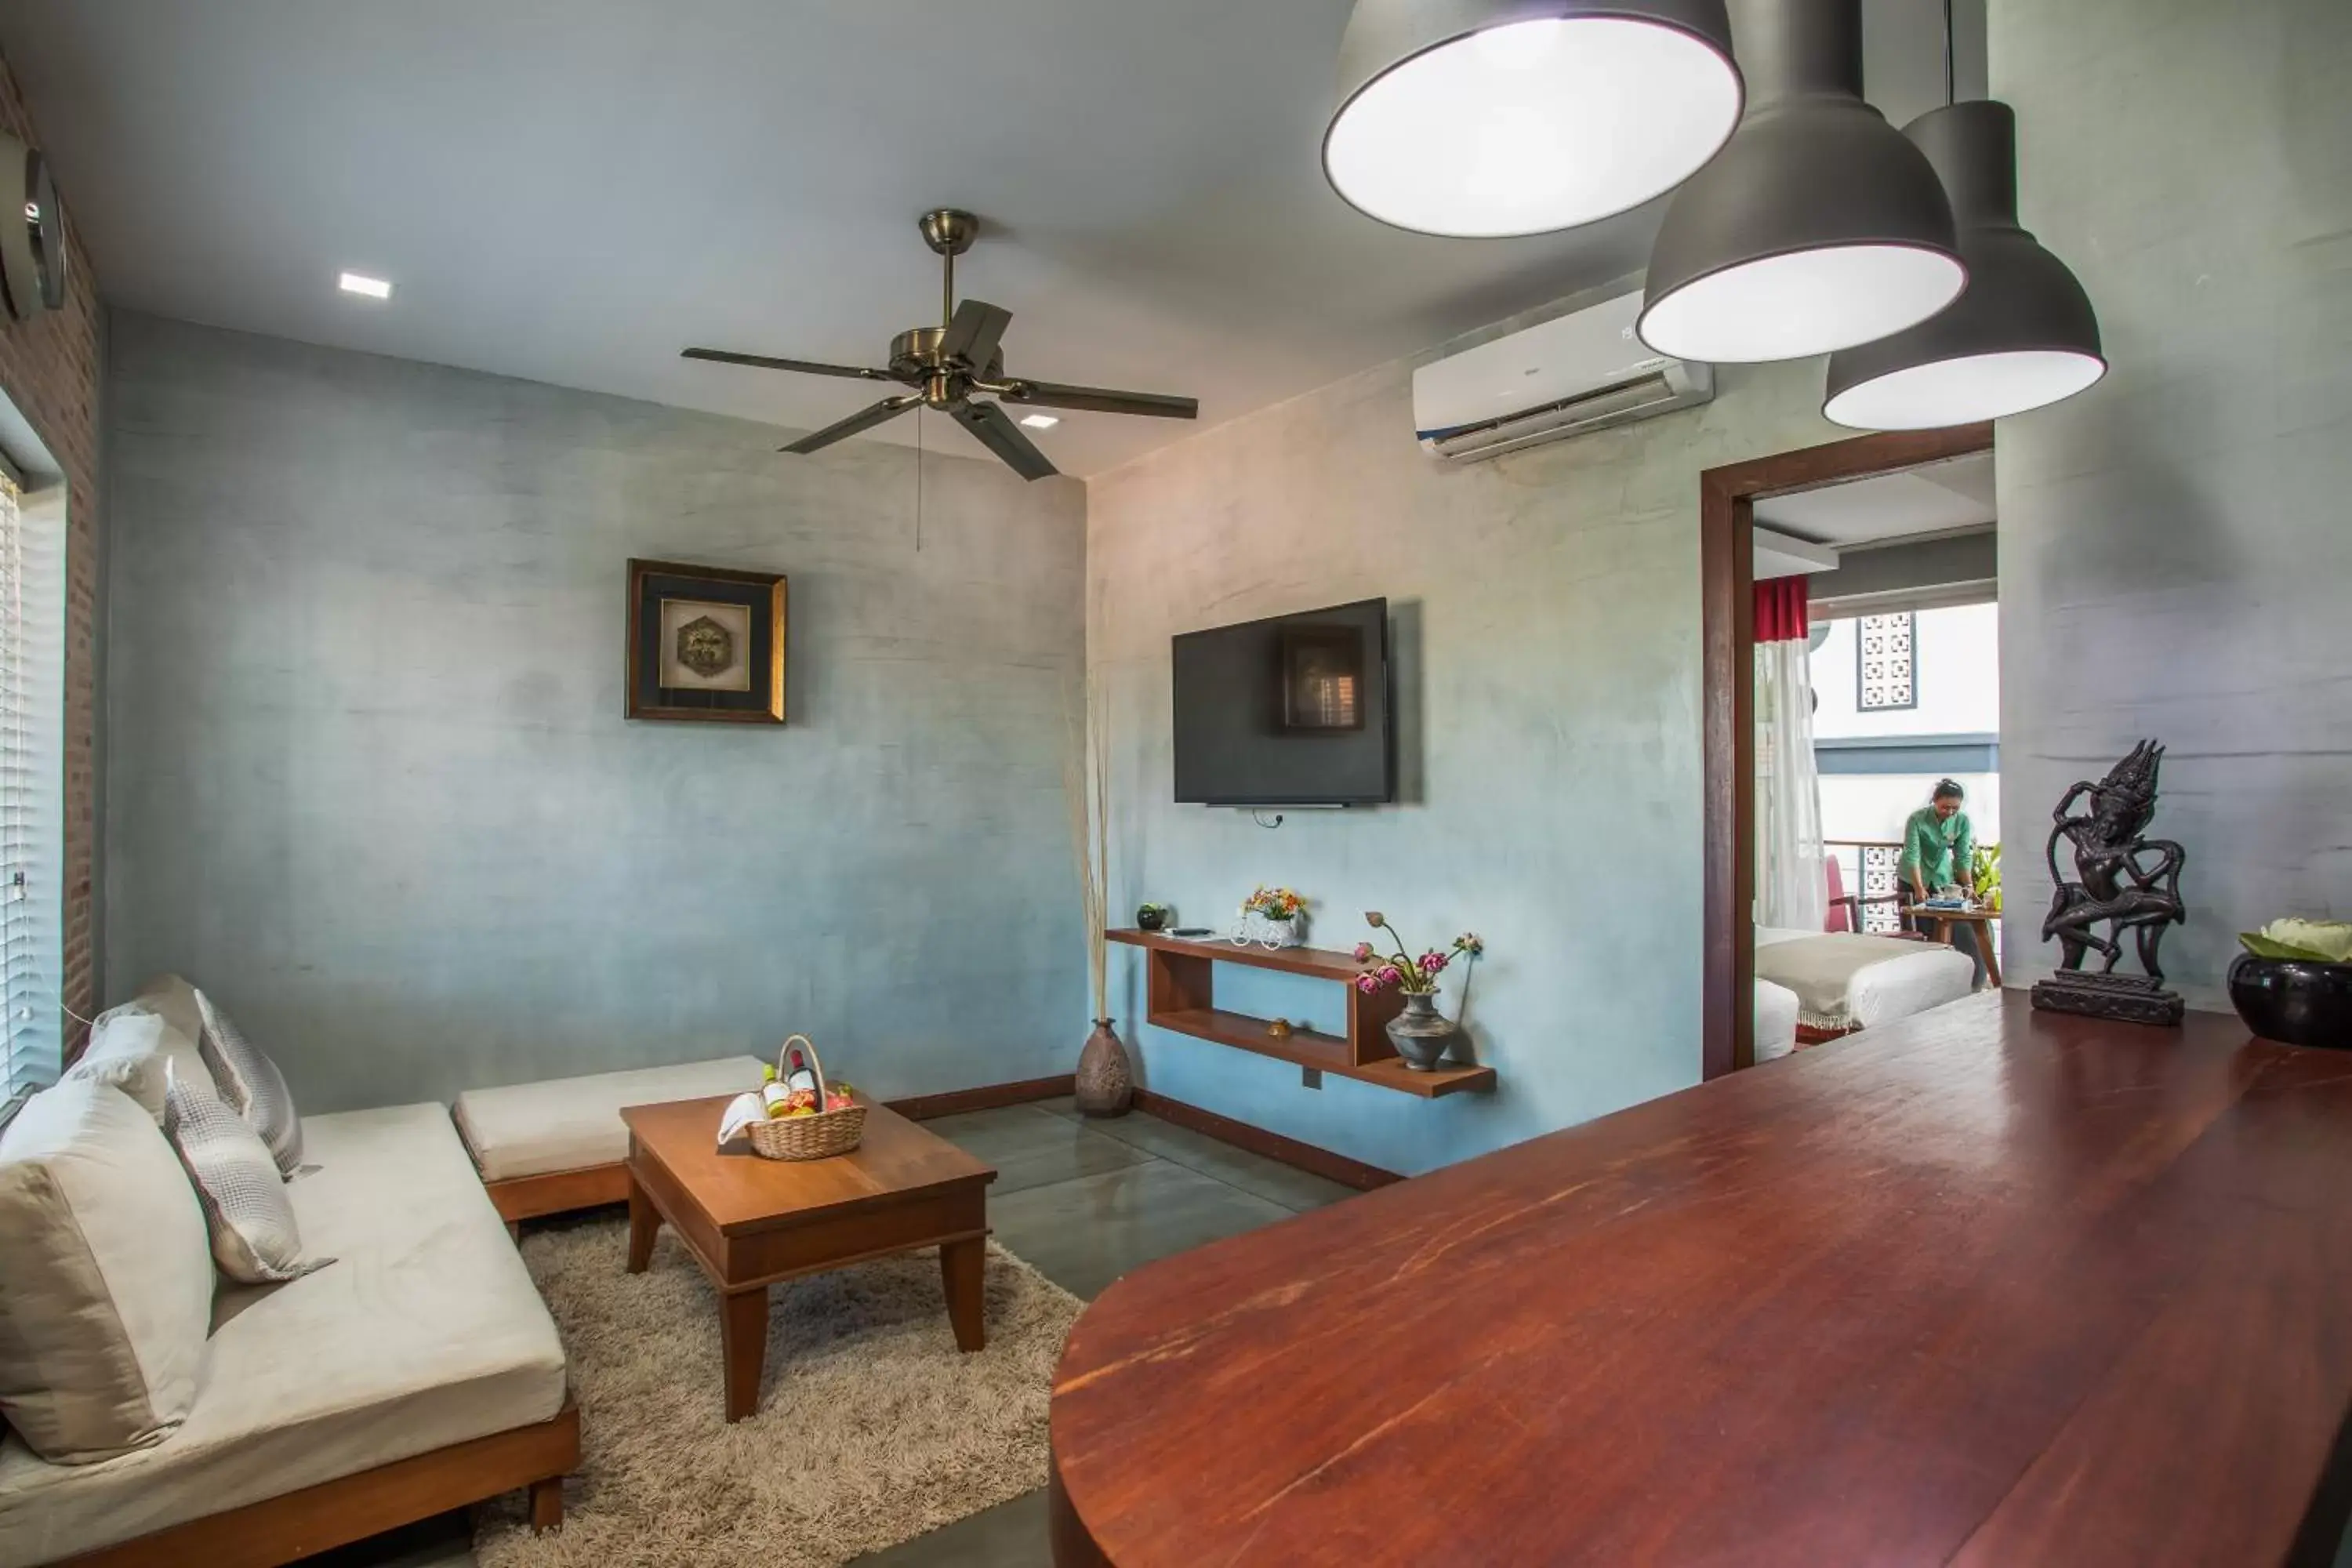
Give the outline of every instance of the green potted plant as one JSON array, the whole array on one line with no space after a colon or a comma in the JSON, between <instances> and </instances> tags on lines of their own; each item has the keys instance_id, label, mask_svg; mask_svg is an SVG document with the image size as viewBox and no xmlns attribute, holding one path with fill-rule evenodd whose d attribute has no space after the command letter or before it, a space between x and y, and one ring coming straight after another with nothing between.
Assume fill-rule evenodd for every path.
<instances>
[{"instance_id":1,"label":"green potted plant","mask_svg":"<svg viewBox=\"0 0 2352 1568\"><path fill-rule=\"evenodd\" d=\"M2273 921L2259 932L2241 933L2242 952L2231 964L2227 980L2231 998L2242 1019L2259 1036L2291 1045L2352 1049L2352 923L2291 917Z\"/></svg>"},{"instance_id":2,"label":"green potted plant","mask_svg":"<svg viewBox=\"0 0 2352 1568\"><path fill-rule=\"evenodd\" d=\"M1978 844L1972 850L1970 870L1973 891L1979 906L1996 914L2002 911L2001 847L1998 844Z\"/></svg>"}]
</instances>

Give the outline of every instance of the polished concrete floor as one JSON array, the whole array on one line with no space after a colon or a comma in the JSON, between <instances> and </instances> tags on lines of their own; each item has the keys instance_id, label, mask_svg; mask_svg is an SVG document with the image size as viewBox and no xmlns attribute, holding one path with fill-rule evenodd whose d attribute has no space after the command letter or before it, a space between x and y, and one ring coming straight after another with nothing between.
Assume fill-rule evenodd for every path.
<instances>
[{"instance_id":1,"label":"polished concrete floor","mask_svg":"<svg viewBox=\"0 0 2352 1568\"><path fill-rule=\"evenodd\" d=\"M997 1167L988 1207L997 1240L1076 1295L1090 1299L1117 1278L1148 1262L1352 1195L1349 1189L1138 1112L1108 1122L1084 1121L1067 1100L939 1119L926 1125ZM865 1559L859 1568L1037 1568L1049 1561L1044 1494L1040 1490ZM454 1514L309 1561L316 1568L471 1568L464 1515Z\"/></svg>"}]
</instances>

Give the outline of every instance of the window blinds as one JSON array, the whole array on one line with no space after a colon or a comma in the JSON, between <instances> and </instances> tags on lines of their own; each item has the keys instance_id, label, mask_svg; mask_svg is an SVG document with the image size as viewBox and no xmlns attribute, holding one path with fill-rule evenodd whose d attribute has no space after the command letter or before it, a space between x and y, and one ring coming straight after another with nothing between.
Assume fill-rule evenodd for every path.
<instances>
[{"instance_id":1,"label":"window blinds","mask_svg":"<svg viewBox=\"0 0 2352 1568\"><path fill-rule=\"evenodd\" d=\"M63 496L60 489L27 497L11 477L0 471L0 1008L5 1008L5 1085L0 1085L0 1103L54 1080L60 1067L61 1029L58 976L60 969L62 837Z\"/></svg>"}]
</instances>

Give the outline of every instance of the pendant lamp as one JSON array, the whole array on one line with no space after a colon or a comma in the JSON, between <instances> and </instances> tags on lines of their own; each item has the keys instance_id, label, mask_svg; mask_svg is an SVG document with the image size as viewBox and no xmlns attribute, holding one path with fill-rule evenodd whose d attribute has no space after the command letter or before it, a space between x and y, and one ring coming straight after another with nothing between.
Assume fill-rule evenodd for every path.
<instances>
[{"instance_id":1,"label":"pendant lamp","mask_svg":"<svg viewBox=\"0 0 2352 1568\"><path fill-rule=\"evenodd\" d=\"M1750 94L1747 114L1723 152L1675 193L1653 249L1638 335L1654 351L1693 361L1748 363L1807 357L1864 342L1915 325L1948 305L1967 282L1949 203L1925 155L1862 100L1861 0L1754 0L1739 41Z\"/></svg>"},{"instance_id":2,"label":"pendant lamp","mask_svg":"<svg viewBox=\"0 0 2352 1568\"><path fill-rule=\"evenodd\" d=\"M1739 121L1743 92L1723 0L1357 0L1341 47L1341 95L1321 150L1326 175L1342 199L1377 220L1409 230L1459 238L1538 234L1582 225L1627 210L1670 190L1718 152Z\"/></svg>"},{"instance_id":3,"label":"pendant lamp","mask_svg":"<svg viewBox=\"0 0 2352 1568\"><path fill-rule=\"evenodd\" d=\"M1931 110L1906 126L1905 134L1926 153L1956 209L1959 250L1970 278L1958 301L1926 322L1889 337L1835 353L1829 363L1824 416L1837 424L1865 429L1932 428L1998 418L2054 403L2087 388L2106 372L2096 317L2086 293L2068 268L2019 225L2016 204L2014 113L2005 103L1977 100Z\"/></svg>"}]
</instances>

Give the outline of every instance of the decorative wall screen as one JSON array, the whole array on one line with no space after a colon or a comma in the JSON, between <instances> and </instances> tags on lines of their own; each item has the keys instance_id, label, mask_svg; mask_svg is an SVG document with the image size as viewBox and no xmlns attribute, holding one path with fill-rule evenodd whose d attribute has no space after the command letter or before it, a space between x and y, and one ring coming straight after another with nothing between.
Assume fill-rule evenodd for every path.
<instances>
[{"instance_id":1,"label":"decorative wall screen","mask_svg":"<svg viewBox=\"0 0 2352 1568\"><path fill-rule=\"evenodd\" d=\"M1917 704L1916 672L1916 615L1906 612L1860 617L1857 639L1859 675L1858 708L1864 711L1914 709Z\"/></svg>"},{"instance_id":2,"label":"decorative wall screen","mask_svg":"<svg viewBox=\"0 0 2352 1568\"><path fill-rule=\"evenodd\" d=\"M1887 899L1897 892L1898 868L1901 850L1898 845L1871 844L1861 846L1862 930L1871 934L1893 934L1900 932L1902 925L1898 906L1893 903L1868 901Z\"/></svg>"}]
</instances>

